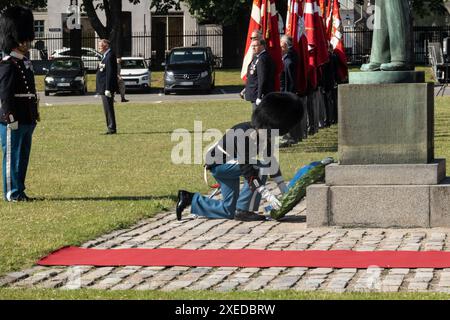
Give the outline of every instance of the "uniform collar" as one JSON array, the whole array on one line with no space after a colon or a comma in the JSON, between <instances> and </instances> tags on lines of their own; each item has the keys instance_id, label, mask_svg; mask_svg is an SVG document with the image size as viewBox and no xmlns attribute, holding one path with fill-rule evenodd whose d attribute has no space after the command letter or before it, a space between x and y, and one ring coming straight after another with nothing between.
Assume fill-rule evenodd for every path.
<instances>
[{"instance_id":1,"label":"uniform collar","mask_svg":"<svg viewBox=\"0 0 450 320\"><path fill-rule=\"evenodd\" d=\"M11 56L20 60L24 60L26 57L22 54L19 53L15 51L13 51L10 53L10 57Z\"/></svg>"},{"instance_id":2,"label":"uniform collar","mask_svg":"<svg viewBox=\"0 0 450 320\"><path fill-rule=\"evenodd\" d=\"M259 58L262 54L266 52L266 50L264 50L255 56L258 58Z\"/></svg>"},{"instance_id":3,"label":"uniform collar","mask_svg":"<svg viewBox=\"0 0 450 320\"><path fill-rule=\"evenodd\" d=\"M103 59L108 55L111 50L112 49L108 49L103 55Z\"/></svg>"}]
</instances>

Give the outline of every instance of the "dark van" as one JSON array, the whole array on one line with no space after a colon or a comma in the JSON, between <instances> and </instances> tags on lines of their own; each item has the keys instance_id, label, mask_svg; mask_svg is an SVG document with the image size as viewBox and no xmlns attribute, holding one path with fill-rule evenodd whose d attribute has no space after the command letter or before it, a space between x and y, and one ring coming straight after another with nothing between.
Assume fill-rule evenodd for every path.
<instances>
[{"instance_id":1,"label":"dark van","mask_svg":"<svg viewBox=\"0 0 450 320\"><path fill-rule=\"evenodd\" d=\"M164 79L164 94L168 94L174 92L194 90L208 93L214 88L215 82L215 60L210 47L183 47L172 49L167 57L166 62L162 64L165 68Z\"/></svg>"}]
</instances>

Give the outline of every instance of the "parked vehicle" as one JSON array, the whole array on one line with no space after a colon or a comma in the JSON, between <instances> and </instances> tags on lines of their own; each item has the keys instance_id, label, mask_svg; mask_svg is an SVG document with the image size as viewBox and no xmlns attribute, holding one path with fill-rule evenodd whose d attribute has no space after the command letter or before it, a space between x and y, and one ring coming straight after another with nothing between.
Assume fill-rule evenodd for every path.
<instances>
[{"instance_id":1,"label":"parked vehicle","mask_svg":"<svg viewBox=\"0 0 450 320\"><path fill-rule=\"evenodd\" d=\"M100 62L102 59L102 54L91 48L87 48L83 47L81 51L81 59L82 59L85 66L89 71L96 71ZM62 48L64 49L60 49L56 50L50 55L49 60L55 59L61 57L69 57L73 56L73 54L70 48Z\"/></svg>"},{"instance_id":2,"label":"parked vehicle","mask_svg":"<svg viewBox=\"0 0 450 320\"><path fill-rule=\"evenodd\" d=\"M200 90L208 93L215 87L215 61L210 47L183 47L172 49L167 58L165 63L161 64L165 67L164 80L164 93L168 94L172 92L191 90Z\"/></svg>"},{"instance_id":3,"label":"parked vehicle","mask_svg":"<svg viewBox=\"0 0 450 320\"><path fill-rule=\"evenodd\" d=\"M47 73L44 79L45 85L45 96L47 96L51 93L66 92L75 92L82 95L87 94L87 72L82 59L77 57L64 57L54 59L51 64L49 69L44 69Z\"/></svg>"},{"instance_id":4,"label":"parked vehicle","mask_svg":"<svg viewBox=\"0 0 450 320\"><path fill-rule=\"evenodd\" d=\"M151 72L147 63L144 58L140 57L123 57L121 64L121 76L124 81L126 89L139 89L148 91L151 87Z\"/></svg>"}]
</instances>

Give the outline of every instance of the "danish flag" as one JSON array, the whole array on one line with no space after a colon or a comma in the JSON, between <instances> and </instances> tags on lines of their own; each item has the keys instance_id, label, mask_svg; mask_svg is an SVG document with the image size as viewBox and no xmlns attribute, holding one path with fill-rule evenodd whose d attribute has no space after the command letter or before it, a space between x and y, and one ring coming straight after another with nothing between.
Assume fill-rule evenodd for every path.
<instances>
[{"instance_id":1,"label":"danish flag","mask_svg":"<svg viewBox=\"0 0 450 320\"><path fill-rule=\"evenodd\" d=\"M329 38L335 54L339 57L339 63L337 71L337 75L341 81L345 81L348 76L348 71L347 58L343 41L343 29L341 17L340 12L340 5L338 0L331 0L330 8L330 12L329 19L327 19L327 29L329 33Z\"/></svg>"},{"instance_id":2,"label":"danish flag","mask_svg":"<svg viewBox=\"0 0 450 320\"><path fill-rule=\"evenodd\" d=\"M288 10L286 28L286 35L292 36L293 42L293 46L298 55L297 84L297 90L299 94L303 95L307 93L308 80L307 82L308 76L309 60L308 41L306 35L305 24L303 12L304 0L288 0Z\"/></svg>"},{"instance_id":3,"label":"danish flag","mask_svg":"<svg viewBox=\"0 0 450 320\"><path fill-rule=\"evenodd\" d=\"M320 9L316 0L306 0L304 16L305 20L306 32L309 48L309 80L311 89L317 88L318 84L318 68L329 61L328 46L325 33L325 27L320 13Z\"/></svg>"}]
</instances>

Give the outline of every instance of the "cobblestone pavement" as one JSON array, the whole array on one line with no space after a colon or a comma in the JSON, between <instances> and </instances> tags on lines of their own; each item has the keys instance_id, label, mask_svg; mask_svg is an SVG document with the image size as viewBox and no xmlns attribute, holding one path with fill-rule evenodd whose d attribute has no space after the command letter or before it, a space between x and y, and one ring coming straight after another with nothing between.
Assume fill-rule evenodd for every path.
<instances>
[{"instance_id":1,"label":"cobblestone pavement","mask_svg":"<svg viewBox=\"0 0 450 320\"><path fill-rule=\"evenodd\" d=\"M266 290L284 290L342 292L440 292L450 293L450 269L384 269L375 267L367 269L297 268L244 268L226 267L218 268L196 267L105 267L97 268L88 266L74 267L46 267L36 266L27 270L8 274L0 278L0 287L21 288L54 288L69 289L86 288L110 290L159 290L168 291L181 289L226 291L241 290L245 291ZM143 221L131 228L110 233L83 245L87 248L158 248L209 249L318 250L353 250L360 251L393 250L423 251L432 250L450 251L450 229L348 229L334 228L306 229L306 206L302 201L283 222L270 221L254 222L196 219L186 216L181 222L177 221L174 212L161 213L153 218Z\"/></svg>"}]
</instances>

